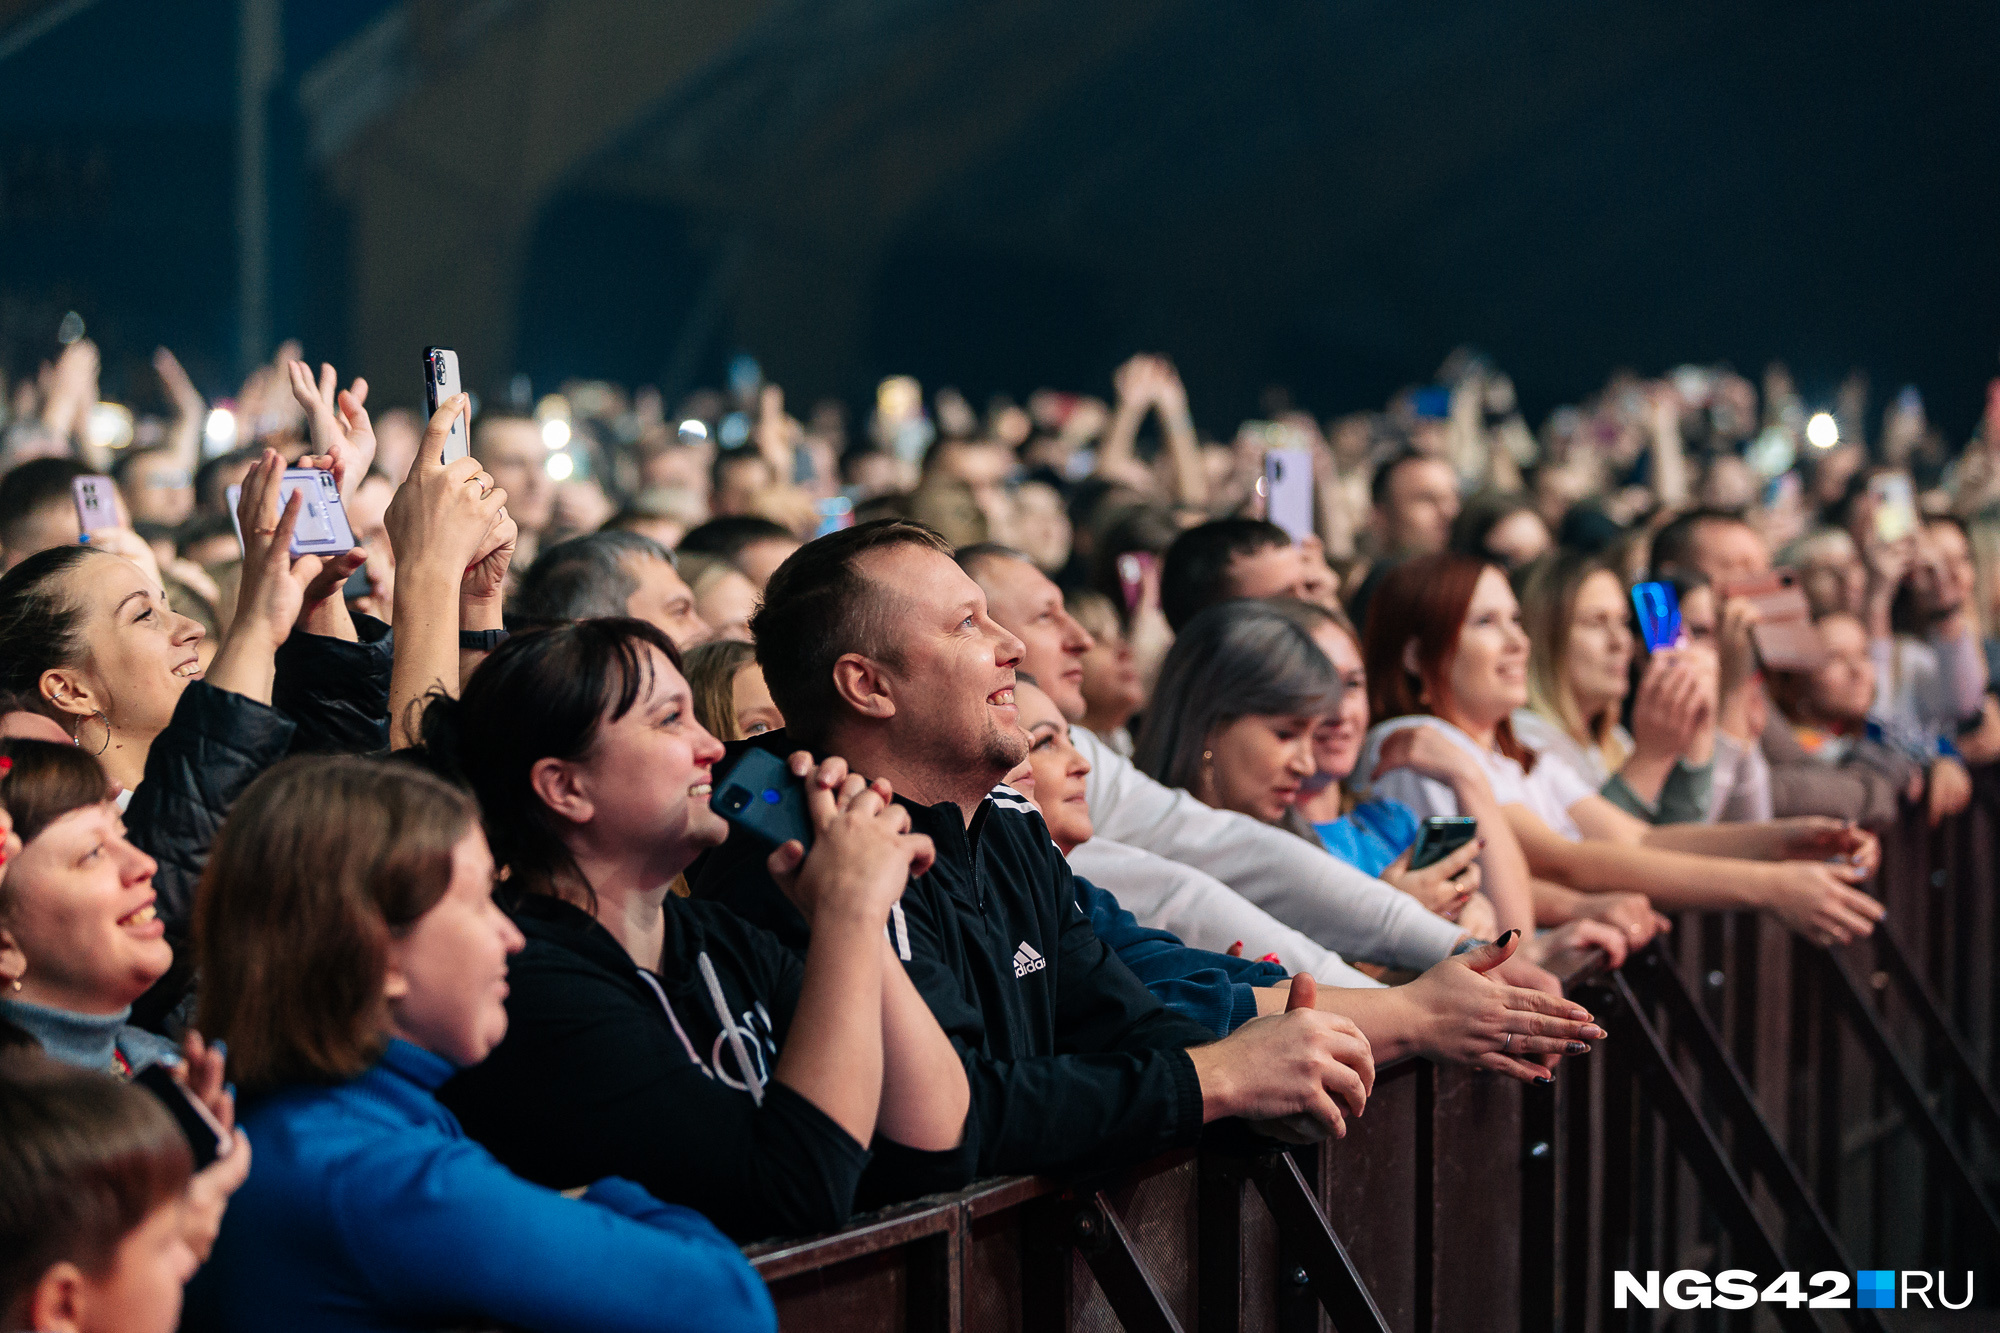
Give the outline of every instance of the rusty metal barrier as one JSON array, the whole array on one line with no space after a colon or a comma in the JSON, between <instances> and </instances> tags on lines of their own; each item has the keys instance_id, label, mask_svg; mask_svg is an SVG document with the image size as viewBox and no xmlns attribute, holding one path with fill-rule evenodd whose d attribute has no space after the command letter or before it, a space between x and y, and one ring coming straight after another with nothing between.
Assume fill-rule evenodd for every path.
<instances>
[{"instance_id":1,"label":"rusty metal barrier","mask_svg":"<svg viewBox=\"0 0 2000 1333\"><path fill-rule=\"evenodd\" d=\"M1835 951L1813 948L1751 914L1683 915L1670 937L1610 975L1573 960L1566 981L1613 1034L1592 1056L1564 1063L1550 1088L1410 1059L1380 1068L1372 1100L1343 1141L1282 1153L1230 1129L1104 1182L1003 1179L871 1215L832 1235L749 1247L789 1330L902 1329L957 1333L1068 1329L1442 1333L1446 1331L1665 1328L1672 1313L1614 1309L1613 1272L1740 1267L1758 1272L1912 1268L1978 1272L1978 1307L2000 1306L2000 984L1999 782L1981 773L1973 811L1937 830L1913 820L1887 832L1877 892L1889 910L1877 939ZM1873 1310L1820 1314L1764 1305L1759 1326L1882 1328Z\"/></svg>"}]
</instances>

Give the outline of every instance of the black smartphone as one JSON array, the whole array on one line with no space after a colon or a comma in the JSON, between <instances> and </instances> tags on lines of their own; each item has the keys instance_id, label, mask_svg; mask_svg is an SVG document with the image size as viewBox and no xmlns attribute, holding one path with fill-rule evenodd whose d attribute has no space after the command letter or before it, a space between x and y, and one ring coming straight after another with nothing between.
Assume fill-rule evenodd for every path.
<instances>
[{"instance_id":1,"label":"black smartphone","mask_svg":"<svg viewBox=\"0 0 2000 1333\"><path fill-rule=\"evenodd\" d=\"M423 349L426 401L426 421L435 414L440 403L462 391L457 355L452 349L433 346ZM469 449L469 436L466 414L462 413L453 421L442 455L443 461L448 463L467 456Z\"/></svg>"},{"instance_id":2,"label":"black smartphone","mask_svg":"<svg viewBox=\"0 0 2000 1333\"><path fill-rule=\"evenodd\" d=\"M181 1129L192 1149L195 1170L202 1170L227 1151L231 1136L205 1105L173 1077L168 1066L153 1063L134 1076L133 1082L145 1088L164 1104Z\"/></svg>"},{"instance_id":3,"label":"black smartphone","mask_svg":"<svg viewBox=\"0 0 2000 1333\"><path fill-rule=\"evenodd\" d=\"M1450 817L1434 816L1425 819L1420 827L1411 855L1410 870L1420 870L1436 863L1462 847L1476 836L1479 822L1473 817Z\"/></svg>"},{"instance_id":4,"label":"black smartphone","mask_svg":"<svg viewBox=\"0 0 2000 1333\"><path fill-rule=\"evenodd\" d=\"M806 792L803 781L791 773L784 759L766 750L751 748L724 774L716 778L710 801L711 808L728 821L746 829L775 846L794 839L809 849L813 840L811 821L805 803Z\"/></svg>"}]
</instances>

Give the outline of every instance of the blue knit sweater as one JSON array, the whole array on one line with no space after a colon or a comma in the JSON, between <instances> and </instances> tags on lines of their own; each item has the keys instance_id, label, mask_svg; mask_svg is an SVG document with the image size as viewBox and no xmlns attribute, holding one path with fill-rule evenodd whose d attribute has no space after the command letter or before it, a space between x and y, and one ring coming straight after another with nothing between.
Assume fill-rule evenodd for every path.
<instances>
[{"instance_id":1,"label":"blue knit sweater","mask_svg":"<svg viewBox=\"0 0 2000 1333\"><path fill-rule=\"evenodd\" d=\"M297 1333L503 1325L537 1330L773 1330L776 1322L768 1292L737 1248L695 1211L661 1203L628 1180L601 1179L578 1201L521 1180L465 1135L454 1117L432 1093L456 1070L447 1061L399 1039L372 1070L343 1086L289 1088L255 1101L241 1118L254 1151L250 1178L230 1203L216 1247L189 1289L183 1330L286 1330Z\"/></svg>"}]
</instances>

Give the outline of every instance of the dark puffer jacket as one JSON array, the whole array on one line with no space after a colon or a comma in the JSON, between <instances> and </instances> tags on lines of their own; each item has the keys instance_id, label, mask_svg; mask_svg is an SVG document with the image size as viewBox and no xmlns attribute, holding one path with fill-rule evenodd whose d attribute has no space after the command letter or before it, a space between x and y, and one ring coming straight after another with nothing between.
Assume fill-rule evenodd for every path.
<instances>
[{"instance_id":1,"label":"dark puffer jacket","mask_svg":"<svg viewBox=\"0 0 2000 1333\"><path fill-rule=\"evenodd\" d=\"M134 789L124 817L131 842L156 860L156 908L175 951L175 965L134 1007L133 1023L162 1032L189 993L193 981L191 926L192 903L213 841L238 796L258 776L288 754L312 751L365 752L387 748L388 686L393 640L383 623L366 616L355 618L360 643L295 631L277 651L273 707L197 680L187 687L167 728L153 741L142 782Z\"/></svg>"}]
</instances>

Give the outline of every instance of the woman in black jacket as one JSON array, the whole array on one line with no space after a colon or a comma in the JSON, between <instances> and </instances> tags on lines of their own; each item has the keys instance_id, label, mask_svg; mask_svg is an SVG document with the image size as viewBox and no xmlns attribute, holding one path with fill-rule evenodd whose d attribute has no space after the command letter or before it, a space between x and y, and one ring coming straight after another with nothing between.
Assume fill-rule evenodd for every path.
<instances>
[{"instance_id":1,"label":"woman in black jacket","mask_svg":"<svg viewBox=\"0 0 2000 1333\"><path fill-rule=\"evenodd\" d=\"M722 842L728 827L709 807L710 767L724 750L696 721L675 648L657 629L633 619L592 620L510 639L477 669L460 700L434 698L424 716L430 754L472 786L528 945L510 967L509 1035L483 1064L458 1075L439 1094L474 1136L521 1176L562 1189L618 1173L666 1200L698 1208L738 1240L837 1227L855 1206L963 1185L977 1157L960 1060L894 954L887 927L893 905L934 854L929 838L908 834L908 814L835 758L814 769L803 754L791 757L791 772L805 779L815 835L810 853L789 842L772 854L768 867L815 926L805 960L722 907L670 895L667 885L701 851Z\"/></svg>"},{"instance_id":2,"label":"woman in black jacket","mask_svg":"<svg viewBox=\"0 0 2000 1333\"><path fill-rule=\"evenodd\" d=\"M365 738L354 719L372 707L379 709L387 735L387 631L361 645L340 593L355 556L290 558L289 543L299 506L278 512L279 455L269 450L245 480L241 510L246 550L235 615L206 671L199 664L200 625L168 608L162 591L133 561L86 545L54 547L30 557L0 577L0 686L55 722L100 763L117 787L130 841L159 862L154 884L170 939L184 944L193 894L213 838L235 797L304 735L320 745ZM185 991L186 968L178 964L137 1012L156 1023ZM302 724L272 705L281 688L281 655L289 674L302 673L309 683L290 692ZM345 666L350 684L342 691L323 686Z\"/></svg>"}]
</instances>

